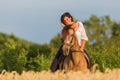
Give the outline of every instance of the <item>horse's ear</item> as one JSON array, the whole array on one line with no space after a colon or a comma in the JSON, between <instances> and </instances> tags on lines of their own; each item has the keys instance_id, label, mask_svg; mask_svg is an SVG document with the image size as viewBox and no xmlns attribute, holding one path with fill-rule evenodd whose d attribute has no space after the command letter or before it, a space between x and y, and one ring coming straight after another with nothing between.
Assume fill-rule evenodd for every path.
<instances>
[{"instance_id":1,"label":"horse's ear","mask_svg":"<svg viewBox=\"0 0 120 80\"><path fill-rule=\"evenodd\" d=\"M65 39L67 34L68 34L66 30L66 27L64 27L61 32L61 39L64 40Z\"/></svg>"},{"instance_id":2,"label":"horse's ear","mask_svg":"<svg viewBox=\"0 0 120 80\"><path fill-rule=\"evenodd\" d=\"M66 26L62 23L61 22L61 27L64 28Z\"/></svg>"}]
</instances>

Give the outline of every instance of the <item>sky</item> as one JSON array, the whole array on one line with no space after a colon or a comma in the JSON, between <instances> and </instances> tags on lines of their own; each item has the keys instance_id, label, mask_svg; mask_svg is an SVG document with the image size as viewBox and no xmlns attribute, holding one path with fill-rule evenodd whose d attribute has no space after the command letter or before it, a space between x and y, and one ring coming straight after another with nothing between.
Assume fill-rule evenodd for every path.
<instances>
[{"instance_id":1,"label":"sky","mask_svg":"<svg viewBox=\"0 0 120 80\"><path fill-rule=\"evenodd\" d=\"M91 15L95 15L99 17L101 17L107 15L113 20L120 21L120 0L0 0L0 32L1 32L9 34L13 34L18 37L26 40L29 41L41 44L48 43L49 43L51 39L61 32L60 18L63 13L65 12L69 12L78 20L82 22L83 21L89 19Z\"/></svg>"}]
</instances>

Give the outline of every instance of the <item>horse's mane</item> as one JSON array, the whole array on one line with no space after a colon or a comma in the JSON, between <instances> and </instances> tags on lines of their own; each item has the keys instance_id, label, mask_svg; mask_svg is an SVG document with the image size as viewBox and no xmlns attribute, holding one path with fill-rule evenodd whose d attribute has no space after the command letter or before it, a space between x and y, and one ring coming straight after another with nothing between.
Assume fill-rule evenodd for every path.
<instances>
[{"instance_id":1,"label":"horse's mane","mask_svg":"<svg viewBox=\"0 0 120 80\"><path fill-rule=\"evenodd\" d=\"M68 30L70 29L74 30L72 26L71 28L70 24L69 26L65 26L62 30L62 32L61 32L63 40L64 40L67 35L69 34Z\"/></svg>"},{"instance_id":2,"label":"horse's mane","mask_svg":"<svg viewBox=\"0 0 120 80\"><path fill-rule=\"evenodd\" d=\"M68 34L69 34L68 31L70 29L72 29L75 33L74 28L74 27L78 25L77 21L76 23L75 21L72 25L68 25L64 26L61 33L62 33L62 35L63 41Z\"/></svg>"},{"instance_id":3,"label":"horse's mane","mask_svg":"<svg viewBox=\"0 0 120 80\"><path fill-rule=\"evenodd\" d=\"M70 26L66 26L62 29L61 36L62 41L64 41L66 37L69 33L68 32L68 28L69 30Z\"/></svg>"}]
</instances>

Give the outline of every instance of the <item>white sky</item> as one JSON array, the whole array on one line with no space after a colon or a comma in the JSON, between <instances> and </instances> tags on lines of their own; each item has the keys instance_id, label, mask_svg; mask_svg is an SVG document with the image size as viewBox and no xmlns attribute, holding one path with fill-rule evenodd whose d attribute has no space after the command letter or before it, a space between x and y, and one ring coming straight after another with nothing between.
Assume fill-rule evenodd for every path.
<instances>
[{"instance_id":1,"label":"white sky","mask_svg":"<svg viewBox=\"0 0 120 80\"><path fill-rule=\"evenodd\" d=\"M12 33L19 37L24 39L30 41L38 43L49 43L49 41L61 31L60 22L60 17L63 13L67 11L71 13L72 15L78 19L78 20L83 21L87 19L93 14L94 14L99 17L106 15L109 15L113 20L120 21L120 0L0 0L0 32L2 32L10 34Z\"/></svg>"}]
</instances>

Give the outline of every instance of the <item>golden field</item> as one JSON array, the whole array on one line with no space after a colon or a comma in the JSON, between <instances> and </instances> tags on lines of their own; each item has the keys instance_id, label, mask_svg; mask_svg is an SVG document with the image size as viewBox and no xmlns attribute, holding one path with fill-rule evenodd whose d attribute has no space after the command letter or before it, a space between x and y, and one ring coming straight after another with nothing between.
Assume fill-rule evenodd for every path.
<instances>
[{"instance_id":1,"label":"golden field","mask_svg":"<svg viewBox=\"0 0 120 80\"><path fill-rule=\"evenodd\" d=\"M44 71L46 70L39 72L29 71L25 72L27 71L24 71L20 74L19 75L16 71L8 72L4 70L2 72L0 75L0 80L120 80L120 69L116 69L110 70L111 69L106 69L105 72L102 72L98 70L87 71L86 73L79 72L81 71L74 72L70 71L72 72L65 73L61 71L57 71L53 73L50 71Z\"/></svg>"}]
</instances>

